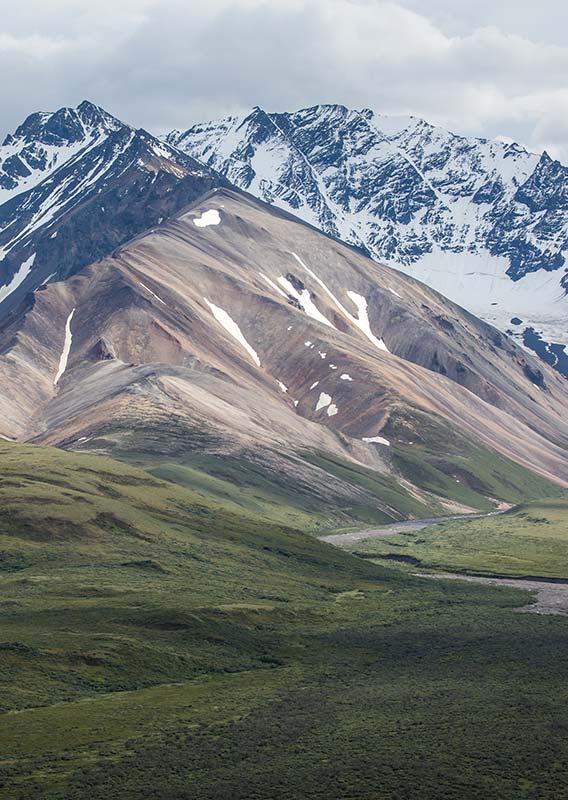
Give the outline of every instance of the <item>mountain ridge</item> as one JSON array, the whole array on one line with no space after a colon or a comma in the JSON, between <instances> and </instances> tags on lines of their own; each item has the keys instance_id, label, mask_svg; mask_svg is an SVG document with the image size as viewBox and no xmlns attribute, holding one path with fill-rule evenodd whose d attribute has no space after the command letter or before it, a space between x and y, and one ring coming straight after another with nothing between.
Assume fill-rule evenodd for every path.
<instances>
[{"instance_id":1,"label":"mountain ridge","mask_svg":"<svg viewBox=\"0 0 568 800\"><path fill-rule=\"evenodd\" d=\"M47 147L64 148L63 157L47 163L44 177L0 206L0 216L11 221L0 234L10 251L1 268L27 271L22 281L0 306L1 435L7 437L159 463L172 456L175 475L203 458L216 471L220 460L252 463L269 475L285 475L289 483L329 499L329 485L346 508L358 508L362 490L369 521L445 509L466 510L513 498L503 482L507 472L526 487L525 469L555 483L566 483L566 385L564 379L491 326L415 278L365 257L361 241L345 244L333 232L236 187L214 169L139 129L129 127L86 102L76 109L30 116L8 146L42 140ZM254 129L260 144L289 123L256 109ZM356 113L354 137L368 153L372 112ZM317 167L302 158L291 164L293 175L308 176L316 190L324 184ZM334 106L312 110L314 125L337 113ZM407 158L396 157L403 176L417 172ZM422 188L409 183L411 202L423 202ZM393 198L388 211L401 215L410 213ZM330 158L324 135L318 157L324 163ZM344 158L345 142L339 138L334 157ZM435 186L424 196L437 203ZM343 522L359 519L357 510Z\"/></svg>"},{"instance_id":2,"label":"mountain ridge","mask_svg":"<svg viewBox=\"0 0 568 800\"><path fill-rule=\"evenodd\" d=\"M67 277L88 264L107 255L130 238L162 220L210 188L227 183L212 171L143 130L129 126L88 101L84 101L76 109L64 108L56 112L32 114L0 148L0 281L0 320L43 283ZM14 168L15 159L19 159L19 176L7 175L6 166Z\"/></svg>"},{"instance_id":3,"label":"mountain ridge","mask_svg":"<svg viewBox=\"0 0 568 800\"><path fill-rule=\"evenodd\" d=\"M568 317L564 268L568 236L568 206L565 199L568 170L546 154L532 154L517 144L455 135L415 117L387 118L366 109L357 112L340 105L314 106L297 112L271 114L257 107L249 114L196 125L184 132L174 131L165 139L222 173L235 185L295 213L331 235L361 247L378 260L415 276L529 346L533 348L535 336L540 337L539 355L565 374L567 370L562 346L568 343Z\"/></svg>"},{"instance_id":4,"label":"mountain ridge","mask_svg":"<svg viewBox=\"0 0 568 800\"><path fill-rule=\"evenodd\" d=\"M214 475L229 462L252 464L268 479L297 487L296 495L341 511L335 519L345 524L429 515L435 510L465 511L522 496L506 484L549 486L568 483L565 381L501 334L414 279L375 262L278 209L236 190L215 188L160 225L138 235L106 257L61 282L52 282L34 293L30 306L16 313L0 328L1 428L3 436L80 451L109 454L132 462L160 466L184 480L185 470L204 464Z\"/></svg>"}]
</instances>

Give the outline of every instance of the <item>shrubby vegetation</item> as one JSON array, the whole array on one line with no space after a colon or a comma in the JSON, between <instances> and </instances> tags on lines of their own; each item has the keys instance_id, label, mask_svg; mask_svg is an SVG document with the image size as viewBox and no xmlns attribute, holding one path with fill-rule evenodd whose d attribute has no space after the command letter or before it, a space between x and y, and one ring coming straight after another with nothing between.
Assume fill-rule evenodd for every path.
<instances>
[{"instance_id":1,"label":"shrubby vegetation","mask_svg":"<svg viewBox=\"0 0 568 800\"><path fill-rule=\"evenodd\" d=\"M513 609L530 597L516 590L420 580L401 570L353 557L290 528L257 519L216 497L158 480L137 469L102 458L0 443L2 474L0 488L0 797L4 800L179 800L390 799L427 800L477 798L564 800L568 777L566 746L568 739L568 625L565 619L517 614Z\"/></svg>"}]
</instances>

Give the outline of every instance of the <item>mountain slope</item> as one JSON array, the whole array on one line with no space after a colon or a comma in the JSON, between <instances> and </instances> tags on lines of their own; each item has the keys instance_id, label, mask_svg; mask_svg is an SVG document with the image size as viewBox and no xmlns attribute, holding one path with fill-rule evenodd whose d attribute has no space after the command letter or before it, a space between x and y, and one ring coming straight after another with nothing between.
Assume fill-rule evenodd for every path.
<instances>
[{"instance_id":1,"label":"mountain slope","mask_svg":"<svg viewBox=\"0 0 568 800\"><path fill-rule=\"evenodd\" d=\"M344 523L372 514L375 521L427 515L435 508L489 507L487 498L515 501L533 481L535 492L551 491L550 481L568 483L566 382L498 332L413 279L378 264L282 212L235 191L219 189L168 221L136 238L112 255L65 280L41 288L0 330L0 434L10 437L105 453L145 463L195 464L195 456L254 464L281 485L295 486L294 495L310 496L320 510L326 506L345 509ZM526 474L527 469L542 475L544 483Z\"/></svg>"},{"instance_id":2,"label":"mountain slope","mask_svg":"<svg viewBox=\"0 0 568 800\"><path fill-rule=\"evenodd\" d=\"M409 273L503 330L510 332L563 374L568 375L568 358L562 346L568 343L568 303L566 299L565 252L568 246L568 169L544 154L539 157L514 144L457 136L414 117L389 118L375 113L330 105L318 106L291 113L268 113L257 107L248 115L197 125L184 132L172 131L167 141L227 176L233 184L296 214L327 233L363 248L376 259Z\"/></svg>"},{"instance_id":3,"label":"mountain slope","mask_svg":"<svg viewBox=\"0 0 568 800\"><path fill-rule=\"evenodd\" d=\"M219 178L208 169L142 130L135 130L89 102L83 102L75 109L64 108L54 113L32 114L13 134L8 136L0 149L0 318L4 317L21 302L24 297L43 283L63 278L109 253L136 234L159 222L207 190L219 184Z\"/></svg>"}]
</instances>

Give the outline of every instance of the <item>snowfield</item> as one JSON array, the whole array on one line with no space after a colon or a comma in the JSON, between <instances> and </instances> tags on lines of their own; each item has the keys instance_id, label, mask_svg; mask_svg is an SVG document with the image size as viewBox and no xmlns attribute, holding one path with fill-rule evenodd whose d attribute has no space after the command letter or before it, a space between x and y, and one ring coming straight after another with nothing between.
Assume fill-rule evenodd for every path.
<instances>
[{"instance_id":1,"label":"snowfield","mask_svg":"<svg viewBox=\"0 0 568 800\"><path fill-rule=\"evenodd\" d=\"M35 253L23 262L8 284L0 288L0 304L20 286L30 273L35 260L36 255Z\"/></svg>"}]
</instances>

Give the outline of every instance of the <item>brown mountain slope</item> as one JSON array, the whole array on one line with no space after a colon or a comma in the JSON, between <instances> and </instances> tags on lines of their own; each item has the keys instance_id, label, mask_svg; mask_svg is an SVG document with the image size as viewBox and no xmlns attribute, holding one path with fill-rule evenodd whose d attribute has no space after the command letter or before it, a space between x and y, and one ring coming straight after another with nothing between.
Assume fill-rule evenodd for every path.
<instances>
[{"instance_id":1,"label":"brown mountain slope","mask_svg":"<svg viewBox=\"0 0 568 800\"><path fill-rule=\"evenodd\" d=\"M400 453L425 452L442 459L449 448L485 447L563 485L568 485L567 381L535 360L500 333L413 279L381 266L289 216L237 192L221 190L209 194L170 221L136 238L115 254L68 279L35 292L27 310L6 323L0 333L0 434L8 437L128 455L249 454L309 483L324 494L338 490L337 482L296 465L299 454L325 452L385 473L400 470ZM452 466L435 465L458 483L463 480Z\"/></svg>"}]
</instances>

